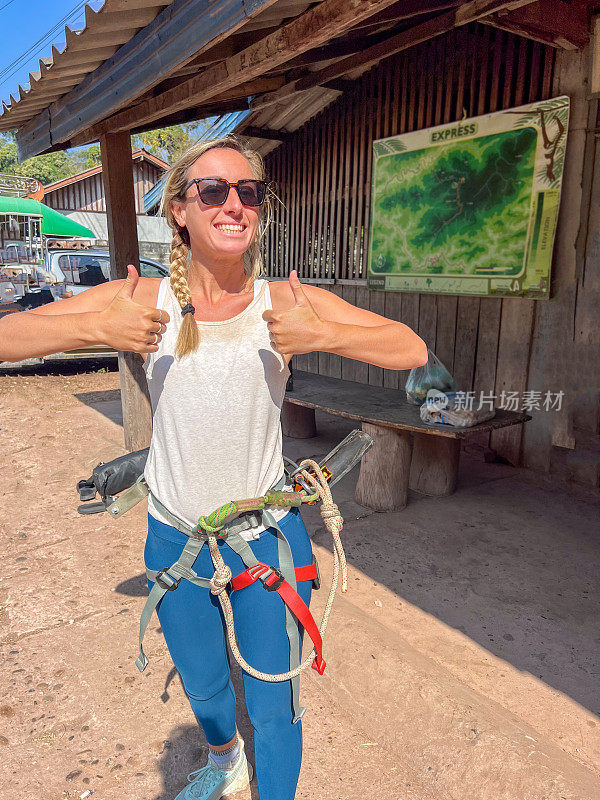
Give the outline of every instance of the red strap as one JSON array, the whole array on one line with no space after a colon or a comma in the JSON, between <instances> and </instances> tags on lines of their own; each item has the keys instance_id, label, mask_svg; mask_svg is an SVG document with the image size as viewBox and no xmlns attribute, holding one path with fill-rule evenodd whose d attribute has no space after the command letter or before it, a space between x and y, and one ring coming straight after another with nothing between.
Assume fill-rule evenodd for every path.
<instances>
[{"instance_id":1,"label":"red strap","mask_svg":"<svg viewBox=\"0 0 600 800\"><path fill-rule=\"evenodd\" d=\"M322 637L309 609L302 599L287 581L283 580L281 584L276 590L290 610L296 617L306 632L310 637L314 645L316 654L312 666L315 669L322 675L325 669L326 663L322 656ZM279 580L278 574L273 573L265 579L265 584L269 586Z\"/></svg>"},{"instance_id":2,"label":"red strap","mask_svg":"<svg viewBox=\"0 0 600 800\"><path fill-rule=\"evenodd\" d=\"M270 569L268 565L260 563L256 566L248 569L238 575L231 580L232 589L237 591L247 587L256 581L259 577ZM297 567L295 570L296 582L302 582L316 579L317 575L316 566L314 563L303 567Z\"/></svg>"},{"instance_id":3,"label":"red strap","mask_svg":"<svg viewBox=\"0 0 600 800\"><path fill-rule=\"evenodd\" d=\"M302 599L287 581L283 580L280 586L275 590L298 620L311 639L315 648L316 655L311 666L322 675L325 669L326 663L322 656L322 637L309 609ZM233 590L240 590L250 585L271 569L268 565L261 563L248 569L232 579L231 584ZM317 569L315 563L302 567L295 568L295 575L297 582L313 580L317 577ZM266 585L270 586L280 579L274 571L264 581Z\"/></svg>"}]
</instances>

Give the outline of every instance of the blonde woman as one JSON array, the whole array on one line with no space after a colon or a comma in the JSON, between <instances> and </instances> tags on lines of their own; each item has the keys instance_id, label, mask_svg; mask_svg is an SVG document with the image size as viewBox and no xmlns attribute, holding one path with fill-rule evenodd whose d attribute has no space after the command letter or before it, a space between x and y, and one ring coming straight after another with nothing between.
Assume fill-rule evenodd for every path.
<instances>
[{"instance_id":1,"label":"blonde woman","mask_svg":"<svg viewBox=\"0 0 600 800\"><path fill-rule=\"evenodd\" d=\"M171 169L164 190L163 209L173 233L169 279L140 278L130 264L126 280L108 282L69 299L0 320L0 359L11 361L99 344L143 355L152 404L153 430L145 477L150 489L146 565L156 571L176 562L188 539L172 522L176 518L193 527L198 519L229 500L261 496L284 476L280 413L292 355L322 350L391 369L408 369L427 360L425 343L405 325L351 305L326 290L301 283L293 269L287 281L268 282L261 278L260 238L268 218L269 193L260 156L232 137L194 144ZM235 702L219 605L208 589L183 580L174 591L167 591L157 607L163 634L209 748L208 764L190 774L178 800L216 800L246 786L252 774L236 729ZM255 761L260 800L294 800L301 760L301 723L295 717L291 683L267 683L244 673L245 700L254 731ZM258 581L231 594L240 649L249 664L268 673L286 672L291 665L284 604L276 592L265 592ZM296 567L312 564L311 544L298 509L272 512L290 545ZM258 561L278 566L277 531L261 524L242 533ZM223 542L221 551L234 576L245 569L240 557ZM197 575L212 576L213 567L205 546L193 566ZM298 581L296 590L307 606L310 601L311 581Z\"/></svg>"}]
</instances>

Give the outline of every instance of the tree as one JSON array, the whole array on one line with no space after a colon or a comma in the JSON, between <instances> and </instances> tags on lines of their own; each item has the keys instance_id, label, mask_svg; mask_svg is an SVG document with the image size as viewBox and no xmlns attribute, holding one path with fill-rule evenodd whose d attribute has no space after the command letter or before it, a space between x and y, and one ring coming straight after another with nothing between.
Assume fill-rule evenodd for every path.
<instances>
[{"instance_id":1,"label":"tree","mask_svg":"<svg viewBox=\"0 0 600 800\"><path fill-rule=\"evenodd\" d=\"M18 168L17 155L17 148L16 144L8 139L0 139L0 172L10 174L15 174L15 170Z\"/></svg>"},{"instance_id":2,"label":"tree","mask_svg":"<svg viewBox=\"0 0 600 800\"><path fill-rule=\"evenodd\" d=\"M44 185L58 181L100 164L100 150L98 145L92 145L86 149L73 152L59 151L35 157L19 163L17 159L17 153L16 136L13 130L0 135L0 171L8 174L25 176L34 178Z\"/></svg>"},{"instance_id":3,"label":"tree","mask_svg":"<svg viewBox=\"0 0 600 800\"><path fill-rule=\"evenodd\" d=\"M72 157L77 165L79 171L86 170L101 165L100 147L97 143L89 146L84 150L72 153Z\"/></svg>"},{"instance_id":4,"label":"tree","mask_svg":"<svg viewBox=\"0 0 600 800\"><path fill-rule=\"evenodd\" d=\"M200 135L206 131L213 120L205 120L201 122L171 126L138 134L132 137L134 147L143 148L171 164L176 161L183 152L197 140Z\"/></svg>"}]
</instances>

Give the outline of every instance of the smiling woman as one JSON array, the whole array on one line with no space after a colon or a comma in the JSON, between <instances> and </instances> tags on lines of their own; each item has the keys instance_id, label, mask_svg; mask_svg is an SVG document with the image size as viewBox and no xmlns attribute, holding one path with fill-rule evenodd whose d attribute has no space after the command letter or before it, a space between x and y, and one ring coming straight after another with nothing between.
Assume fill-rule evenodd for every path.
<instances>
[{"instance_id":1,"label":"smiling woman","mask_svg":"<svg viewBox=\"0 0 600 800\"><path fill-rule=\"evenodd\" d=\"M200 142L188 150L172 169L166 182L162 202L162 209L173 232L171 251L171 285L182 309L187 308L177 342L176 357L187 355L197 349L199 340L198 328L193 324L196 307L205 309L212 318L212 307L221 304L225 295L245 294L261 272L263 265L260 250L260 239L268 220L270 206L262 159L253 151L246 151L231 138L229 147L220 147L214 142ZM242 261L244 274L241 285L238 271L225 268L225 281L219 281L220 290L213 302L214 276L204 265L213 262L220 263L223 272L224 262L233 258ZM191 251L191 264L187 277L189 247ZM192 291L196 298L196 306L192 301Z\"/></svg>"},{"instance_id":2,"label":"smiling woman","mask_svg":"<svg viewBox=\"0 0 600 800\"><path fill-rule=\"evenodd\" d=\"M161 628L197 720L209 744L209 763L190 775L192 783L177 796L211 800L244 788L252 775L236 727L236 707L221 616L216 601L204 584L169 578L166 566L178 561L190 539L181 531L194 531L199 518L234 499L263 497L269 490L283 488L285 480L280 415L292 355L320 350L399 370L426 363L426 345L406 326L350 304L326 290L301 284L294 269L286 282L261 279L263 268L260 241L269 219L271 198L261 158L233 137L194 144L172 168L166 181L162 207L173 233L168 278L140 278L131 264L126 279L93 287L75 297L0 320L0 358L14 360L100 343L142 354L151 401L153 430L144 476L149 492L145 557L150 588L166 586L157 608ZM244 672L245 700L254 731L256 773L261 800L293 800L300 770L302 739L297 681L266 681ZM308 616L313 575L311 543L299 511L271 506L255 517L238 516L240 543L218 548L234 576L244 567L239 554L286 573L288 584ZM276 592L264 592L258 581L230 594L241 655L262 673L286 673L299 665L299 624ZM193 566L201 576L211 572L205 547Z\"/></svg>"}]
</instances>

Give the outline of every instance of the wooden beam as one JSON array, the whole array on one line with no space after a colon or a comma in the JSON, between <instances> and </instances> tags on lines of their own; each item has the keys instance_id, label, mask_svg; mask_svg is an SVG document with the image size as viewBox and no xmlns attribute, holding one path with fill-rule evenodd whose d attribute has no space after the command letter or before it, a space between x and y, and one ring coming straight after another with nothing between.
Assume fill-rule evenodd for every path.
<instances>
[{"instance_id":1,"label":"wooden beam","mask_svg":"<svg viewBox=\"0 0 600 800\"><path fill-rule=\"evenodd\" d=\"M221 63L209 68L197 76L153 98L119 112L90 129L96 139L105 133L120 130L129 130L135 126L159 120L165 115L193 105L200 105L238 86L241 82L258 78L264 73L284 64L296 55L322 44L342 34L359 22L392 5L397 0L324 0L319 5L315 6L268 36Z\"/></svg>"},{"instance_id":2,"label":"wooden beam","mask_svg":"<svg viewBox=\"0 0 600 800\"><path fill-rule=\"evenodd\" d=\"M177 125L205 120L211 117L220 116L229 113L243 111L248 109L248 104L246 98L221 103L217 103L213 105L195 107L177 112L165 118L161 122L165 127L173 125ZM152 122L131 130L132 135L156 129L156 123Z\"/></svg>"},{"instance_id":3,"label":"wooden beam","mask_svg":"<svg viewBox=\"0 0 600 800\"><path fill-rule=\"evenodd\" d=\"M340 93L344 93L351 90L354 86L354 82L349 80L344 80L339 78L335 78L321 85L325 88L331 89Z\"/></svg>"},{"instance_id":4,"label":"wooden beam","mask_svg":"<svg viewBox=\"0 0 600 800\"><path fill-rule=\"evenodd\" d=\"M581 49L587 44L589 37L589 9L581 5L571 5L561 0L539 0L535 4L510 12L493 15L484 22L495 27L553 46L571 50Z\"/></svg>"},{"instance_id":5,"label":"wooden beam","mask_svg":"<svg viewBox=\"0 0 600 800\"><path fill-rule=\"evenodd\" d=\"M398 22L428 13L435 13L449 9L458 6L462 0L406 0L397 8L393 7L376 15L364 23L354 29L362 31L390 23L394 24Z\"/></svg>"},{"instance_id":6,"label":"wooden beam","mask_svg":"<svg viewBox=\"0 0 600 800\"><path fill-rule=\"evenodd\" d=\"M590 94L597 96L600 94L600 14L595 14L592 20L591 64L590 67Z\"/></svg>"},{"instance_id":7,"label":"wooden beam","mask_svg":"<svg viewBox=\"0 0 600 800\"><path fill-rule=\"evenodd\" d=\"M289 132L280 130L275 130L251 126L243 128L242 134L249 137L284 142L291 140L293 136L293 134Z\"/></svg>"},{"instance_id":8,"label":"wooden beam","mask_svg":"<svg viewBox=\"0 0 600 800\"><path fill-rule=\"evenodd\" d=\"M299 91L304 91L324 84L341 77L358 68L367 68L390 56L442 34L451 29L471 23L499 10L535 2L536 0L485 0L471 0L455 10L444 13L414 27L393 36L357 54L348 57L320 70L310 73L305 77L292 82L275 92L255 98L250 104L252 110L258 110L274 103L280 102Z\"/></svg>"},{"instance_id":9,"label":"wooden beam","mask_svg":"<svg viewBox=\"0 0 600 800\"><path fill-rule=\"evenodd\" d=\"M234 111L240 111L248 108L247 97L261 92L280 87L285 81L284 76L273 78L263 78L243 84L225 93L216 100L205 105L196 105L176 111L164 117L161 121L161 127L205 119L212 116L217 116ZM83 132L69 141L68 147L80 146L98 140L102 134L97 132L96 127ZM157 127L155 120L132 126L131 133L135 134L154 129Z\"/></svg>"},{"instance_id":10,"label":"wooden beam","mask_svg":"<svg viewBox=\"0 0 600 800\"><path fill-rule=\"evenodd\" d=\"M217 3L207 0L174 0L158 14L155 19L121 46L108 51L103 64L66 95L29 120L18 132L17 141L20 159L27 158L46 151L58 144L63 144L81 132L121 109L134 105L140 94L155 86L200 53L234 34L252 19L278 1L276 0L221 0ZM81 61L88 61L97 55L97 50L73 52L70 57L79 56ZM86 36L84 32L75 44L81 45ZM61 54L53 47L53 57L58 58Z\"/></svg>"},{"instance_id":11,"label":"wooden beam","mask_svg":"<svg viewBox=\"0 0 600 800\"><path fill-rule=\"evenodd\" d=\"M111 280L127 276L127 264L133 264L139 272L139 254L135 206L131 138L128 130L117 133L104 135L100 140L102 172L106 201L110 259ZM125 445L131 451L144 448L149 444L151 433L151 408L142 358L139 354L118 352Z\"/></svg>"}]
</instances>

